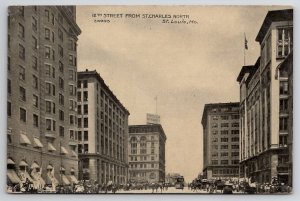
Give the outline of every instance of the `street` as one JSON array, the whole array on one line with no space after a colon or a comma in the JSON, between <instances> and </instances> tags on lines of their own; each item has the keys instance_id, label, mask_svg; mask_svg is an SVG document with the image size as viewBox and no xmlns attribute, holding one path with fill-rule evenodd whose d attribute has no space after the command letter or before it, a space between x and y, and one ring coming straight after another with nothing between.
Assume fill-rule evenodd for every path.
<instances>
[{"instance_id":1,"label":"street","mask_svg":"<svg viewBox=\"0 0 300 201\"><path fill-rule=\"evenodd\" d=\"M187 194L192 193L197 194L195 193L203 194L207 194L209 193L205 190L201 190L193 191L189 189L186 187L183 189L176 189L173 187L169 187L168 190L164 190L161 192L159 188L156 193L156 191L154 191L154 194ZM144 193L150 194L152 193L152 189L150 188L146 190L133 190L127 191L121 190L116 192L116 193L127 194L146 194ZM241 192L232 192L235 194L239 194ZM219 190L218 193L221 193ZM214 194L216 194L215 192Z\"/></svg>"}]
</instances>

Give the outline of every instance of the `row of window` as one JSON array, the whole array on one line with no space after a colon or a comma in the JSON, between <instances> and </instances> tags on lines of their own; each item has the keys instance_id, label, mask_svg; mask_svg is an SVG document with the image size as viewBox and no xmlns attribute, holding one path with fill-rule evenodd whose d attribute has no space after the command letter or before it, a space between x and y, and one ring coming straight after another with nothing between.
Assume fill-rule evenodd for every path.
<instances>
[{"instance_id":1,"label":"row of window","mask_svg":"<svg viewBox=\"0 0 300 201\"><path fill-rule=\"evenodd\" d=\"M222 157L226 157L230 156L230 153L228 152L221 152L220 155ZM239 156L239 152L231 152L231 156L234 157L235 157ZM212 157L218 157L219 155L219 153L217 152L213 152L212 155Z\"/></svg>"},{"instance_id":2,"label":"row of window","mask_svg":"<svg viewBox=\"0 0 300 201\"><path fill-rule=\"evenodd\" d=\"M137 149L131 149L130 153L133 154L138 154ZM139 154L147 154L147 150L145 149L141 149ZM155 150L153 149L151 149L151 154L154 154L155 152Z\"/></svg>"},{"instance_id":3,"label":"row of window","mask_svg":"<svg viewBox=\"0 0 300 201\"><path fill-rule=\"evenodd\" d=\"M147 161L148 159L148 157L146 156L131 156L130 159L130 161ZM155 157L153 156L151 156L151 161L154 161Z\"/></svg>"},{"instance_id":4,"label":"row of window","mask_svg":"<svg viewBox=\"0 0 300 201\"><path fill-rule=\"evenodd\" d=\"M231 142L238 142L239 141L239 137L232 137L231 140ZM220 138L220 143L221 142L229 142L229 138ZM218 138L214 138L213 137L212 142L218 142L219 140Z\"/></svg>"},{"instance_id":5,"label":"row of window","mask_svg":"<svg viewBox=\"0 0 300 201\"><path fill-rule=\"evenodd\" d=\"M222 135L228 135L229 134L229 130L221 130L220 133ZM235 135L238 134L239 134L239 130L231 130L231 134ZM217 130L213 130L212 133L214 135L218 135L219 133L219 131Z\"/></svg>"},{"instance_id":6,"label":"row of window","mask_svg":"<svg viewBox=\"0 0 300 201\"><path fill-rule=\"evenodd\" d=\"M138 164L134 163L136 164L131 164L129 165L131 169L132 168L155 168L156 165L152 163L150 164L145 163L139 164Z\"/></svg>"},{"instance_id":7,"label":"row of window","mask_svg":"<svg viewBox=\"0 0 300 201\"><path fill-rule=\"evenodd\" d=\"M221 128L225 128L229 127L230 124L228 123L221 123L220 126ZM231 123L231 127L239 127L239 123L235 122L236 123ZM211 126L213 128L218 128L218 123L212 123Z\"/></svg>"},{"instance_id":8,"label":"row of window","mask_svg":"<svg viewBox=\"0 0 300 201\"><path fill-rule=\"evenodd\" d=\"M239 119L239 115L221 115L219 116L216 115L212 116L212 119L215 120L224 120L235 119Z\"/></svg>"},{"instance_id":9,"label":"row of window","mask_svg":"<svg viewBox=\"0 0 300 201\"><path fill-rule=\"evenodd\" d=\"M228 165L230 160L212 160L211 163L213 165L221 165L219 164L224 165ZM231 160L231 163L229 164L239 164L239 160Z\"/></svg>"},{"instance_id":10,"label":"row of window","mask_svg":"<svg viewBox=\"0 0 300 201\"><path fill-rule=\"evenodd\" d=\"M212 174L214 175L212 176L219 175L225 175L223 174L228 175L233 175L231 174L237 175L239 173L239 169L237 169L227 168L229 169L225 168L223 169L213 169Z\"/></svg>"},{"instance_id":11,"label":"row of window","mask_svg":"<svg viewBox=\"0 0 300 201\"><path fill-rule=\"evenodd\" d=\"M220 149L228 149L229 147L229 145L220 145ZM239 149L239 145L231 145L231 149ZM219 147L219 145L212 145L211 147L214 149L218 149Z\"/></svg>"}]
</instances>

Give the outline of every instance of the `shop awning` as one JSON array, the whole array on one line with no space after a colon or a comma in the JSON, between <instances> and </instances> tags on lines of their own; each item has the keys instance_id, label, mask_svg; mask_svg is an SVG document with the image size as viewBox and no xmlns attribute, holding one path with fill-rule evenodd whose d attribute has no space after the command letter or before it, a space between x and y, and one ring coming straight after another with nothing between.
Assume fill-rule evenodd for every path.
<instances>
[{"instance_id":1,"label":"shop awning","mask_svg":"<svg viewBox=\"0 0 300 201\"><path fill-rule=\"evenodd\" d=\"M20 134L20 144L24 144L28 145L31 144L31 143L28 137L26 137L28 136L24 134Z\"/></svg>"},{"instance_id":2,"label":"shop awning","mask_svg":"<svg viewBox=\"0 0 300 201\"><path fill-rule=\"evenodd\" d=\"M36 162L35 162L31 165L31 169L41 168L40 167Z\"/></svg>"},{"instance_id":3,"label":"shop awning","mask_svg":"<svg viewBox=\"0 0 300 201\"><path fill-rule=\"evenodd\" d=\"M73 157L77 157L78 156L76 152L73 150L71 152Z\"/></svg>"},{"instance_id":4,"label":"shop awning","mask_svg":"<svg viewBox=\"0 0 300 201\"><path fill-rule=\"evenodd\" d=\"M48 151L56 151L56 149L53 145L52 143L48 142Z\"/></svg>"},{"instance_id":5,"label":"shop awning","mask_svg":"<svg viewBox=\"0 0 300 201\"><path fill-rule=\"evenodd\" d=\"M67 175L62 174L61 177L62 177L62 181L64 185L70 185L70 182L66 176Z\"/></svg>"},{"instance_id":6,"label":"shop awning","mask_svg":"<svg viewBox=\"0 0 300 201\"><path fill-rule=\"evenodd\" d=\"M75 175L70 175L70 179L72 183L77 184L78 184L78 181Z\"/></svg>"},{"instance_id":7,"label":"shop awning","mask_svg":"<svg viewBox=\"0 0 300 201\"><path fill-rule=\"evenodd\" d=\"M15 163L12 159L8 158L7 160L7 164L10 165L15 165Z\"/></svg>"},{"instance_id":8,"label":"shop awning","mask_svg":"<svg viewBox=\"0 0 300 201\"><path fill-rule=\"evenodd\" d=\"M43 145L39 139L34 137L33 140L34 138L34 147L42 148L43 146Z\"/></svg>"},{"instance_id":9,"label":"shop awning","mask_svg":"<svg viewBox=\"0 0 300 201\"><path fill-rule=\"evenodd\" d=\"M65 171L65 169L66 168L62 167L61 166L60 171Z\"/></svg>"},{"instance_id":10,"label":"shop awning","mask_svg":"<svg viewBox=\"0 0 300 201\"><path fill-rule=\"evenodd\" d=\"M52 170L53 168L53 166L52 165L48 165L47 168L47 170Z\"/></svg>"},{"instance_id":11,"label":"shop awning","mask_svg":"<svg viewBox=\"0 0 300 201\"><path fill-rule=\"evenodd\" d=\"M23 166L27 167L28 165L23 159L19 164L19 166Z\"/></svg>"},{"instance_id":12,"label":"shop awning","mask_svg":"<svg viewBox=\"0 0 300 201\"><path fill-rule=\"evenodd\" d=\"M68 154L68 152L65 147L61 146L61 154L64 155Z\"/></svg>"},{"instance_id":13,"label":"shop awning","mask_svg":"<svg viewBox=\"0 0 300 201\"><path fill-rule=\"evenodd\" d=\"M7 169L7 174L8 182L10 182L14 184L17 184L21 182L20 178L19 178L14 169Z\"/></svg>"}]
</instances>

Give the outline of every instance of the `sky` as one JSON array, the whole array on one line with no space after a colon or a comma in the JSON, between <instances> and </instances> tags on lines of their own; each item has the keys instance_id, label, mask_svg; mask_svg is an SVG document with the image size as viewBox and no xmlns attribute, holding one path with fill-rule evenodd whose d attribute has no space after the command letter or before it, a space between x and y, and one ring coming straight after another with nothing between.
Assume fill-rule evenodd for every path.
<instances>
[{"instance_id":1,"label":"sky","mask_svg":"<svg viewBox=\"0 0 300 201\"><path fill-rule=\"evenodd\" d=\"M208 103L233 102L239 101L239 85L236 79L244 62L244 40L246 35L249 50L245 50L246 65L254 64L259 55L260 48L255 39L268 10L284 9L286 7L278 7L236 6L232 7L212 6L77 6L77 23L82 31L78 41L78 70L96 70L121 102L130 111L129 125L146 124L146 113L155 113L156 109L155 97L157 96L157 112L161 118L161 123L167 137L166 146L166 173L181 173L189 182L193 179L202 171L203 163L203 157L202 128L201 121L204 105ZM189 15L189 20L194 20L198 24L172 24L162 23L162 18L124 18L125 14L150 14L175 15L180 14ZM105 18L109 23L94 22L95 19L104 20L104 14L123 14L122 18ZM93 17L93 14L102 14L102 17Z\"/></svg>"}]
</instances>

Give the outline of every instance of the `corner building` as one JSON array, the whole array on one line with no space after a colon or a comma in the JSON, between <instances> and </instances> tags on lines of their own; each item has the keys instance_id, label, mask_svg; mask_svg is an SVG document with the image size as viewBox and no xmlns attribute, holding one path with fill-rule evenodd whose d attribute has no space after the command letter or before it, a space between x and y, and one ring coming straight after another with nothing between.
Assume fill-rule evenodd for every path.
<instances>
[{"instance_id":1,"label":"corner building","mask_svg":"<svg viewBox=\"0 0 300 201\"><path fill-rule=\"evenodd\" d=\"M289 165L291 154L288 149L292 146L290 126L291 118L290 104L292 96L289 90L289 72L288 68L280 66L289 65L292 69L292 56L289 56L293 48L293 9L281 10L269 11L266 16L256 38L261 47L260 56L254 66L243 66L237 79L240 84L240 165L240 176L261 183L270 182L275 178L284 183L288 183L290 173L289 170Z\"/></svg>"},{"instance_id":2,"label":"corner building","mask_svg":"<svg viewBox=\"0 0 300 201\"><path fill-rule=\"evenodd\" d=\"M129 125L129 130L129 182L135 182L142 183L147 182L151 183L164 182L165 180L165 150L166 136L162 127L160 124L150 124L146 125Z\"/></svg>"},{"instance_id":3,"label":"corner building","mask_svg":"<svg viewBox=\"0 0 300 201\"><path fill-rule=\"evenodd\" d=\"M10 6L8 10L8 86L7 109L8 116L7 133L7 179L8 184L23 183L26 178L33 182L36 188L41 188L46 184L52 185L54 189L58 184L67 185L77 182L78 167L77 146L76 137L77 133L76 114L77 103L76 99L77 67L77 36L82 32L76 23L76 6Z\"/></svg>"},{"instance_id":4,"label":"corner building","mask_svg":"<svg viewBox=\"0 0 300 201\"><path fill-rule=\"evenodd\" d=\"M86 180L96 181L101 184L105 184L111 181L115 183L127 183L128 161L128 120L129 112L121 103L105 83L104 81L96 71L87 71L78 72L78 90L77 94L78 106L78 142L79 164L79 179Z\"/></svg>"},{"instance_id":5,"label":"corner building","mask_svg":"<svg viewBox=\"0 0 300 201\"><path fill-rule=\"evenodd\" d=\"M203 127L203 176L208 179L231 178L238 177L239 173L239 105L238 101L233 103L219 103L205 104L201 122Z\"/></svg>"}]
</instances>

